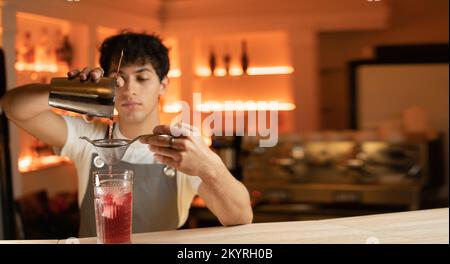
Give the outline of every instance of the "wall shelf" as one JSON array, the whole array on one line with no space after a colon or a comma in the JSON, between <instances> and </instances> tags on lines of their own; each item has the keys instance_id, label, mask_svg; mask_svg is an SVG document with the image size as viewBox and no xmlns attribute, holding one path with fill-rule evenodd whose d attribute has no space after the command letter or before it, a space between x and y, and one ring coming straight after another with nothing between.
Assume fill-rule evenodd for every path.
<instances>
[{"instance_id":1,"label":"wall shelf","mask_svg":"<svg viewBox=\"0 0 450 264\"><path fill-rule=\"evenodd\" d=\"M26 173L41 170L52 167L64 165L68 164L72 164L72 163L69 158L63 156L53 155L48 155L46 156L38 157L26 156L20 157L18 163L19 172L24 173Z\"/></svg>"},{"instance_id":2,"label":"wall shelf","mask_svg":"<svg viewBox=\"0 0 450 264\"><path fill-rule=\"evenodd\" d=\"M194 71L193 90L201 93L201 104L194 106L198 111L206 114L211 112L232 111L236 112L263 111L275 110L282 112L288 120L292 112L296 107L295 103L292 77L295 70L292 65L288 33L284 31L256 31L243 33L231 34L204 35L195 39L193 57ZM242 58L244 53L248 60L247 74L243 74L243 66L244 62ZM211 71L211 65L216 67L213 75ZM226 67L230 68L228 73Z\"/></svg>"},{"instance_id":3,"label":"wall shelf","mask_svg":"<svg viewBox=\"0 0 450 264\"><path fill-rule=\"evenodd\" d=\"M243 74L243 70L239 68L230 68L229 72L228 74L224 68L217 68L214 73L214 75L211 74L211 70L206 68L196 68L196 77L234 77L251 76L274 75L282 75L291 74L294 72L294 68L290 66L266 66L264 67L249 67L246 74Z\"/></svg>"}]
</instances>

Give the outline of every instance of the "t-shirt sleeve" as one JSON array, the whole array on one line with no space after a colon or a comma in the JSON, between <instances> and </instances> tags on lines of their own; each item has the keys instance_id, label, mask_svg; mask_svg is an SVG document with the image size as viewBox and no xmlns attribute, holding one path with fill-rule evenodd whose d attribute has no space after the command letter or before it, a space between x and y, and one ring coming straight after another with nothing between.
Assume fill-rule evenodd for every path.
<instances>
[{"instance_id":1,"label":"t-shirt sleeve","mask_svg":"<svg viewBox=\"0 0 450 264\"><path fill-rule=\"evenodd\" d=\"M179 222L179 226L182 226L185 222L188 216L190 206L193 198L197 195L199 186L202 181L200 177L196 176L190 176L179 172L178 179L178 196Z\"/></svg>"},{"instance_id":2,"label":"t-shirt sleeve","mask_svg":"<svg viewBox=\"0 0 450 264\"><path fill-rule=\"evenodd\" d=\"M79 156L84 154L83 153L81 148L86 145L84 141L78 137L85 136L92 138L96 138L98 133L98 127L92 123L88 123L81 118L68 116L63 116L67 126L67 138L65 143L60 152L61 155L66 156L73 160L76 160L80 158Z\"/></svg>"},{"instance_id":3,"label":"t-shirt sleeve","mask_svg":"<svg viewBox=\"0 0 450 264\"><path fill-rule=\"evenodd\" d=\"M193 193L198 194L198 190L199 186L200 185L202 181L200 177L196 176L186 176L187 178L188 185L191 190Z\"/></svg>"}]
</instances>

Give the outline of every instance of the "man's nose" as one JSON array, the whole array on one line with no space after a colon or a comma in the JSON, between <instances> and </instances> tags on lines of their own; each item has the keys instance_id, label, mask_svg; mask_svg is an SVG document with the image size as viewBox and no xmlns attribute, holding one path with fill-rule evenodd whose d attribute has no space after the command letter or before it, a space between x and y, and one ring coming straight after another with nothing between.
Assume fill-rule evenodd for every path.
<instances>
[{"instance_id":1,"label":"man's nose","mask_svg":"<svg viewBox=\"0 0 450 264\"><path fill-rule=\"evenodd\" d=\"M126 95L136 95L136 85L134 80L131 79L133 78L128 78L130 79L126 80L124 85L123 87L125 96Z\"/></svg>"}]
</instances>

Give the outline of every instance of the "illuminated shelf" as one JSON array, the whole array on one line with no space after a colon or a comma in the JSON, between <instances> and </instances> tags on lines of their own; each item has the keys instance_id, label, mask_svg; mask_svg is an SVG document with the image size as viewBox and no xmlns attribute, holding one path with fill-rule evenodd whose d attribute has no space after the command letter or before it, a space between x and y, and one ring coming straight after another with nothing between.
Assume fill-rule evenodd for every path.
<instances>
[{"instance_id":1,"label":"illuminated shelf","mask_svg":"<svg viewBox=\"0 0 450 264\"><path fill-rule=\"evenodd\" d=\"M168 75L166 75L170 78L177 78L181 77L181 71L178 69L172 69L174 70L169 70Z\"/></svg>"},{"instance_id":2,"label":"illuminated shelf","mask_svg":"<svg viewBox=\"0 0 450 264\"><path fill-rule=\"evenodd\" d=\"M28 156L24 156L19 158L18 163L19 172L24 173L40 170L47 168L61 165L66 164L70 164L72 163L68 157L54 155L50 155L48 156L36 157Z\"/></svg>"},{"instance_id":3,"label":"illuminated shelf","mask_svg":"<svg viewBox=\"0 0 450 264\"><path fill-rule=\"evenodd\" d=\"M227 111L290 111L295 109L297 107L293 103L283 102L259 101L245 101L247 102L239 101L228 101L222 102L208 101L196 106L196 109L202 112L211 112L218 111L216 112Z\"/></svg>"},{"instance_id":4,"label":"illuminated shelf","mask_svg":"<svg viewBox=\"0 0 450 264\"><path fill-rule=\"evenodd\" d=\"M208 101L196 106L196 110L202 112L208 113L209 112L236 111L291 111L296 108L295 104L287 102L265 101L234 101L233 100L220 102L221 101ZM168 113L177 113L182 111L182 105L178 103L173 103L164 105L163 112Z\"/></svg>"},{"instance_id":5,"label":"illuminated shelf","mask_svg":"<svg viewBox=\"0 0 450 264\"><path fill-rule=\"evenodd\" d=\"M162 111L165 113L177 113L181 112L182 108L182 105L178 103L174 102L175 103L169 103L165 104L162 108Z\"/></svg>"},{"instance_id":6,"label":"illuminated shelf","mask_svg":"<svg viewBox=\"0 0 450 264\"><path fill-rule=\"evenodd\" d=\"M246 75L250 76L273 75L282 75L291 74L294 72L294 68L290 66L270 66L266 67L249 67ZM216 68L213 76L210 69L204 67L196 68L196 77L225 77L229 76L234 77L245 76L241 68L231 67L228 75L224 68Z\"/></svg>"},{"instance_id":7,"label":"illuminated shelf","mask_svg":"<svg viewBox=\"0 0 450 264\"><path fill-rule=\"evenodd\" d=\"M63 72L68 72L68 68L66 65L50 64L31 63L17 62L15 64L15 69L19 72L37 72L35 73L44 72L52 73Z\"/></svg>"}]
</instances>

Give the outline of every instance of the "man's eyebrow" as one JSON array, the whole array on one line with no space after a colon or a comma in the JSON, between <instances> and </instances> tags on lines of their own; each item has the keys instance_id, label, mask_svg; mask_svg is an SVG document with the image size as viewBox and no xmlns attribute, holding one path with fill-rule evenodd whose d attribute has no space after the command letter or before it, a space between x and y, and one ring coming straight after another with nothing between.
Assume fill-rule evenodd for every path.
<instances>
[{"instance_id":1,"label":"man's eyebrow","mask_svg":"<svg viewBox=\"0 0 450 264\"><path fill-rule=\"evenodd\" d=\"M146 71L153 72L153 70L149 68L145 67L141 67L143 68L137 68L139 69L135 70L135 73L138 73Z\"/></svg>"},{"instance_id":2,"label":"man's eyebrow","mask_svg":"<svg viewBox=\"0 0 450 264\"><path fill-rule=\"evenodd\" d=\"M138 68L133 72L136 73L140 73L146 71L151 72L155 72L156 75L156 72L151 68L144 66L143 66ZM121 74L123 74L125 73L121 70L119 70L120 75Z\"/></svg>"}]
</instances>

